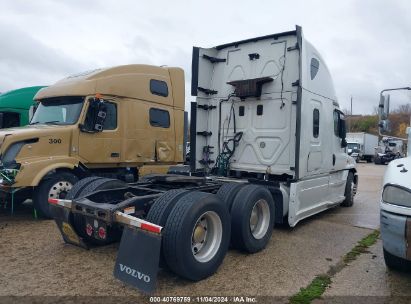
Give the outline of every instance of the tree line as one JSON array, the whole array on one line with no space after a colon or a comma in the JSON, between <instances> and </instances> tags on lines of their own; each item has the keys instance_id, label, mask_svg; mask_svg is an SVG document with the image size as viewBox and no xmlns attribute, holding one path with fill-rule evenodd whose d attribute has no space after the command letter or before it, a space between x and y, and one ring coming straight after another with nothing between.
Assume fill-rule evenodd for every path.
<instances>
[{"instance_id":1,"label":"tree line","mask_svg":"<svg viewBox=\"0 0 411 304\"><path fill-rule=\"evenodd\" d=\"M348 132L364 132L376 135L378 135L378 124L379 120L378 115L378 108L376 107L372 115L349 115L349 113L346 113L346 117L347 129ZM406 129L410 124L411 108L411 104L404 104L391 111L389 118L391 131L386 134L392 136L398 137L407 138Z\"/></svg>"}]
</instances>

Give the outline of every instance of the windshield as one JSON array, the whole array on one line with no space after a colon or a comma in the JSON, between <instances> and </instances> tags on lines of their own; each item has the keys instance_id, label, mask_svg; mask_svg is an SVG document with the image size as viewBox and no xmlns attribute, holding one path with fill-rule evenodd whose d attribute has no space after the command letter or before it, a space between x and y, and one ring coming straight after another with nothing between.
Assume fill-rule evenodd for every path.
<instances>
[{"instance_id":1,"label":"windshield","mask_svg":"<svg viewBox=\"0 0 411 304\"><path fill-rule=\"evenodd\" d=\"M348 143L347 146L348 149L359 149L359 144L357 143Z\"/></svg>"},{"instance_id":2,"label":"windshield","mask_svg":"<svg viewBox=\"0 0 411 304\"><path fill-rule=\"evenodd\" d=\"M78 121L83 105L84 101L84 97L76 96L72 96L68 97L61 97L49 98L41 100L33 117L30 124L49 124L70 125L74 124Z\"/></svg>"}]
</instances>

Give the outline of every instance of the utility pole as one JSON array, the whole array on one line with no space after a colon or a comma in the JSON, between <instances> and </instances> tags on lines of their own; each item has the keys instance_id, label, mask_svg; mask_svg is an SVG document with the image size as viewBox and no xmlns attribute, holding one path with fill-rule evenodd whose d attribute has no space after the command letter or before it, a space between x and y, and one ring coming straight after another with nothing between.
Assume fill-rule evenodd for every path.
<instances>
[{"instance_id":1,"label":"utility pole","mask_svg":"<svg viewBox=\"0 0 411 304\"><path fill-rule=\"evenodd\" d=\"M353 115L352 108L352 104L353 98L351 95L351 105L350 114Z\"/></svg>"},{"instance_id":2,"label":"utility pole","mask_svg":"<svg viewBox=\"0 0 411 304\"><path fill-rule=\"evenodd\" d=\"M348 130L349 128L349 132L351 132L352 116L353 115L352 110L352 101L353 99L351 94L351 98L350 105L351 103L350 110L350 115L349 126Z\"/></svg>"}]
</instances>

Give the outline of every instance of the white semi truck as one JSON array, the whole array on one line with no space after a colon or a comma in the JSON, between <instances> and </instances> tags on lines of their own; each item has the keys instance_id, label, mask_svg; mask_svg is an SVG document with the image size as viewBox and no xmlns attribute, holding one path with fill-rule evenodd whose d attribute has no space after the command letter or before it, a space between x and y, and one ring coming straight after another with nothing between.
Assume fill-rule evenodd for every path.
<instances>
[{"instance_id":1,"label":"white semi truck","mask_svg":"<svg viewBox=\"0 0 411 304\"><path fill-rule=\"evenodd\" d=\"M347 153L357 161L364 160L371 163L374 159L375 149L378 145L378 136L371 134L363 132L357 132L355 133L347 133Z\"/></svg>"},{"instance_id":2,"label":"white semi truck","mask_svg":"<svg viewBox=\"0 0 411 304\"><path fill-rule=\"evenodd\" d=\"M186 175L154 175L134 184L102 190L99 185L109 185L109 180L90 178L77 183L65 199L49 199L55 220L66 242L84 247L94 244L104 244L122 238L113 274L120 280L147 292L154 290L159 263L186 279L197 281L212 275L222 262L230 244L235 248L244 252L253 253L264 249L270 239L275 224L286 223L293 227L303 219L335 206L352 206L358 183L355 161L345 153L346 137L344 116L339 107L329 70L319 53L303 36L301 28L297 26L295 30L226 44L211 48L193 48L191 93L197 100L191 104L190 157L191 168ZM173 172L184 172L185 166L173 168Z\"/></svg>"}]
</instances>

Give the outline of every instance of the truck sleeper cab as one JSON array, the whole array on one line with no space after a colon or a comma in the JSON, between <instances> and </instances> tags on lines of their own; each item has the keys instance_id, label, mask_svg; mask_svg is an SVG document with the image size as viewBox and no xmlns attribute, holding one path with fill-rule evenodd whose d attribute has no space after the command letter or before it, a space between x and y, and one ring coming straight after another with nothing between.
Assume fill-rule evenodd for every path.
<instances>
[{"instance_id":1,"label":"truck sleeper cab","mask_svg":"<svg viewBox=\"0 0 411 304\"><path fill-rule=\"evenodd\" d=\"M39 91L35 97L38 107L29 126L0 131L0 149L2 165L1 171L3 190L8 191L12 188L18 197L26 198L32 192L35 208L46 217L50 217L48 198L64 198L75 182L85 177L94 175L119 178L128 182L136 181L139 175L155 172L167 172L169 165L183 162L184 112L184 75L182 70L178 68L141 65L128 65L93 71L71 76Z\"/></svg>"},{"instance_id":2,"label":"truck sleeper cab","mask_svg":"<svg viewBox=\"0 0 411 304\"><path fill-rule=\"evenodd\" d=\"M122 238L113 274L124 282L147 292L154 291L159 264L166 265L175 273L190 280L197 281L212 275L222 262L230 244L241 252L254 253L264 249L271 238L274 224L286 222L292 227L306 217L337 205L352 206L358 180L354 160L344 153L345 141L345 128L344 117L338 107L329 73L318 52L303 39L301 27L293 31L236 42L209 49L193 48L192 96L198 96L191 106L190 155L191 169L188 176L167 174L151 176L137 183L102 189L95 185L114 182L106 180L85 180L74 185L67 200L49 200L56 221L65 242L84 247L97 243L105 244ZM175 172L185 167L173 168Z\"/></svg>"},{"instance_id":3,"label":"truck sleeper cab","mask_svg":"<svg viewBox=\"0 0 411 304\"><path fill-rule=\"evenodd\" d=\"M36 93L45 86L32 86L34 87L29 87L17 89L0 94L0 129L24 126L28 124L34 112L35 105L36 105L33 99Z\"/></svg>"},{"instance_id":4,"label":"truck sleeper cab","mask_svg":"<svg viewBox=\"0 0 411 304\"><path fill-rule=\"evenodd\" d=\"M346 137L344 116L339 108L330 73L324 61L317 50L304 39L301 28L297 27L295 31L278 34L227 44L210 49L194 48L192 72L192 95L198 96L191 108L192 121L190 134L192 171L224 175L239 178L255 178L277 182L283 194L281 210L283 216L288 215L288 223L292 226L296 225L300 220L340 203L345 199L345 189L347 180L353 181L353 194L358 181L354 160L345 153Z\"/></svg>"}]
</instances>

